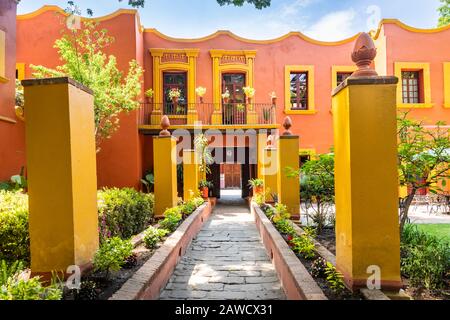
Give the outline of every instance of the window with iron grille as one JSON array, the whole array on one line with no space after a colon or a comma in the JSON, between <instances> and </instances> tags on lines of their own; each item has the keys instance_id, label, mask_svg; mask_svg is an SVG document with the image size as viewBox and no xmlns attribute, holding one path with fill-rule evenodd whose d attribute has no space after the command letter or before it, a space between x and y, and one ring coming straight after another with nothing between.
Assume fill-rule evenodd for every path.
<instances>
[{"instance_id":1,"label":"window with iron grille","mask_svg":"<svg viewBox=\"0 0 450 320\"><path fill-rule=\"evenodd\" d=\"M422 103L421 99L420 86L420 71L402 71L402 99L403 103Z\"/></svg>"},{"instance_id":2,"label":"window with iron grille","mask_svg":"<svg viewBox=\"0 0 450 320\"><path fill-rule=\"evenodd\" d=\"M291 105L291 110L308 110L308 72L291 72L290 77L290 91L291 99L290 97Z\"/></svg>"}]
</instances>

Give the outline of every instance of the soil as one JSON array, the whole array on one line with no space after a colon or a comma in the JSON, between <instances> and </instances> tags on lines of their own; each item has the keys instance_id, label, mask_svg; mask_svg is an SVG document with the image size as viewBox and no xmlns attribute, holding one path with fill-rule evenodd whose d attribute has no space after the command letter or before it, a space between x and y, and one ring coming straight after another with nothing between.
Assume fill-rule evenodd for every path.
<instances>
[{"instance_id":1,"label":"soil","mask_svg":"<svg viewBox=\"0 0 450 320\"><path fill-rule=\"evenodd\" d=\"M125 282L132 277L135 272L147 262L158 248L150 250L145 248L144 245L140 245L132 251L136 256L137 260L136 264L132 266L125 266L120 270L116 272L111 272L107 280L105 278L105 273L97 272L93 272L88 274L82 278L82 282L87 281L91 281L95 282L98 296L96 300L108 300L116 291L120 289ZM75 300L74 292L66 292L64 296L64 300Z\"/></svg>"},{"instance_id":2,"label":"soil","mask_svg":"<svg viewBox=\"0 0 450 320\"><path fill-rule=\"evenodd\" d=\"M327 249L333 254L336 255L336 246L335 229L333 228L324 228L321 234L317 235L316 240L319 242Z\"/></svg>"}]
</instances>

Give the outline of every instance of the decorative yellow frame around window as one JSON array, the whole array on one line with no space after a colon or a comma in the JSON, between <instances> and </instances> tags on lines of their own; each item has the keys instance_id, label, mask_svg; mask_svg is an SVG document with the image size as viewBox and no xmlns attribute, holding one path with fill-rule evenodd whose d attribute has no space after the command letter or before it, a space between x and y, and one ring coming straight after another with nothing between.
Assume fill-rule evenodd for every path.
<instances>
[{"instance_id":1,"label":"decorative yellow frame around window","mask_svg":"<svg viewBox=\"0 0 450 320\"><path fill-rule=\"evenodd\" d=\"M285 114L298 115L311 115L316 113L315 106L315 84L314 65L286 65L285 68L285 111L284 109ZM290 74L293 72L308 72L308 110L291 110L291 98L290 85Z\"/></svg>"},{"instance_id":2,"label":"decorative yellow frame around window","mask_svg":"<svg viewBox=\"0 0 450 320\"><path fill-rule=\"evenodd\" d=\"M21 81L21 80L25 79L25 63L16 63L17 80Z\"/></svg>"},{"instance_id":3,"label":"decorative yellow frame around window","mask_svg":"<svg viewBox=\"0 0 450 320\"><path fill-rule=\"evenodd\" d=\"M209 51L213 62L213 100L216 110L216 111L220 110L222 89L222 82L221 77L223 73L236 71L246 73L246 86L254 87L254 62L256 55L256 50L218 50L214 49Z\"/></svg>"},{"instance_id":4,"label":"decorative yellow frame around window","mask_svg":"<svg viewBox=\"0 0 450 320\"><path fill-rule=\"evenodd\" d=\"M338 73L352 73L356 71L357 70L357 66L353 65L354 66L348 65L350 66L332 66L332 73L331 71L332 77L331 82L332 86L332 90L336 88L338 86L337 81L337 77Z\"/></svg>"},{"instance_id":5,"label":"decorative yellow frame around window","mask_svg":"<svg viewBox=\"0 0 450 320\"><path fill-rule=\"evenodd\" d=\"M399 80L397 88L397 108L429 108L433 107L431 100L431 92L430 69L430 63L406 62L398 62L394 63L395 75ZM411 70L422 71L423 75L423 85L422 83L424 102L422 103L403 103L402 94L402 70Z\"/></svg>"},{"instance_id":6,"label":"decorative yellow frame around window","mask_svg":"<svg viewBox=\"0 0 450 320\"><path fill-rule=\"evenodd\" d=\"M443 69L444 75L444 107L446 108L450 108L450 62L444 62L443 66L444 70Z\"/></svg>"},{"instance_id":7,"label":"decorative yellow frame around window","mask_svg":"<svg viewBox=\"0 0 450 320\"><path fill-rule=\"evenodd\" d=\"M154 96L155 110L159 110L160 107L164 100L163 97L163 71L183 71L187 72L187 97L190 104L195 102L196 97L195 93L196 79L196 66L199 49L149 49L153 59L153 84Z\"/></svg>"},{"instance_id":8,"label":"decorative yellow frame around window","mask_svg":"<svg viewBox=\"0 0 450 320\"><path fill-rule=\"evenodd\" d=\"M2 30L0 30L0 83L5 83L9 81L6 77L6 33Z\"/></svg>"}]
</instances>

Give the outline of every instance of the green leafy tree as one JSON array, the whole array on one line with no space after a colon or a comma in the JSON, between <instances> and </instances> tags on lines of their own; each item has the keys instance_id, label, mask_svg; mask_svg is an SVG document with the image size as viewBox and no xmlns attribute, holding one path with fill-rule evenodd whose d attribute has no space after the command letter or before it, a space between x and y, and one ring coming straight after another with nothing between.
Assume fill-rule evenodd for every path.
<instances>
[{"instance_id":1,"label":"green leafy tree","mask_svg":"<svg viewBox=\"0 0 450 320\"><path fill-rule=\"evenodd\" d=\"M443 4L438 8L439 15L440 15L439 19L438 24L439 27L448 25L449 23L450 25L450 0L441 0L439 1Z\"/></svg>"},{"instance_id":2,"label":"green leafy tree","mask_svg":"<svg viewBox=\"0 0 450 320\"><path fill-rule=\"evenodd\" d=\"M253 5L258 9L262 9L270 6L271 2L271 0L217 0L218 4L222 6L227 5L242 6L246 3L252 4ZM145 0L128 0L128 4L133 7L140 8L144 7L145 3ZM119 0L120 3L124 0Z\"/></svg>"},{"instance_id":3,"label":"green leafy tree","mask_svg":"<svg viewBox=\"0 0 450 320\"><path fill-rule=\"evenodd\" d=\"M443 122L437 122L433 128L425 128L423 122L407 118L408 113L405 113L398 117L398 153L399 175L400 185L409 188L410 192L405 198L400 199L400 231L403 232L404 226L408 219L408 215L411 204L418 190L424 188L428 188L429 192L434 193L442 192L442 187L446 186L447 181L450 177L450 131Z\"/></svg>"},{"instance_id":4,"label":"green leafy tree","mask_svg":"<svg viewBox=\"0 0 450 320\"><path fill-rule=\"evenodd\" d=\"M144 71L135 60L130 61L128 73L124 76L118 69L116 59L113 55L107 56L104 51L115 39L110 37L105 29L99 30L97 23L89 22L83 22L82 30L71 30L65 29L62 37L55 42L55 46L64 64L53 69L42 66L31 66L34 71L33 76L40 78L68 76L93 90L94 96L95 128L95 134L98 152L103 140L109 138L119 127L119 117L122 113L126 113L137 109L140 105L136 99L141 91L141 78Z\"/></svg>"}]
</instances>

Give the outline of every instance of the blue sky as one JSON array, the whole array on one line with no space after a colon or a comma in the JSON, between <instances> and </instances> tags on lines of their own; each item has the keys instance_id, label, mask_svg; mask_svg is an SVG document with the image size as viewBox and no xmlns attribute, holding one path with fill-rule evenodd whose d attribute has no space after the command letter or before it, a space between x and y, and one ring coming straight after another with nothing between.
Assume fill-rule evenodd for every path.
<instances>
[{"instance_id":1,"label":"blue sky","mask_svg":"<svg viewBox=\"0 0 450 320\"><path fill-rule=\"evenodd\" d=\"M351 36L360 31L367 31L377 24L380 18L396 18L410 25L421 28L431 28L436 26L438 18L437 9L439 5L439 0L286 0L272 0L272 5L269 9L258 10L249 5L240 8L232 7L220 7L215 0L146 0L146 7L139 10L142 22L146 28L156 28L169 36L190 38L204 36L219 30L229 30L241 36L256 39L268 39L280 36L290 31L300 31L313 38L326 41L339 40ZM120 3L116 0L74 0L83 9L90 8L94 10L94 16L100 16L111 13L119 8L128 8L126 0ZM35 10L46 4L52 4L67 8L67 0L22 0L18 7L18 14L28 13Z\"/></svg>"}]
</instances>

